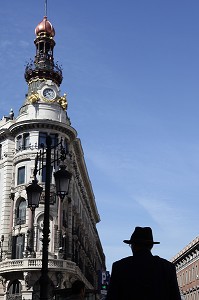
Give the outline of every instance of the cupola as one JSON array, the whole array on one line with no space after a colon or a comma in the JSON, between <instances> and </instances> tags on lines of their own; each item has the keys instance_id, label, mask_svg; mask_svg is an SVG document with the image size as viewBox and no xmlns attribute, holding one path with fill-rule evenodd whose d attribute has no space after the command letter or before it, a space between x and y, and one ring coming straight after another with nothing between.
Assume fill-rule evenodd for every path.
<instances>
[{"instance_id":1,"label":"cupola","mask_svg":"<svg viewBox=\"0 0 199 300\"><path fill-rule=\"evenodd\" d=\"M37 36L41 34L45 34L51 37L54 37L55 36L55 32L54 28L51 23L52 22L48 21L46 16L44 16L43 20L39 23L35 29L35 35Z\"/></svg>"},{"instance_id":2,"label":"cupola","mask_svg":"<svg viewBox=\"0 0 199 300\"><path fill-rule=\"evenodd\" d=\"M55 34L55 31L53 26L46 16L44 16L43 20L36 26L35 30L36 38L34 42L36 49L36 53L35 57L34 62L32 61L27 64L25 72L25 78L28 84L33 80L42 79L51 80L60 86L63 78L62 75L62 71L59 66L54 64L54 57L53 52L55 44L54 38Z\"/></svg>"}]
</instances>

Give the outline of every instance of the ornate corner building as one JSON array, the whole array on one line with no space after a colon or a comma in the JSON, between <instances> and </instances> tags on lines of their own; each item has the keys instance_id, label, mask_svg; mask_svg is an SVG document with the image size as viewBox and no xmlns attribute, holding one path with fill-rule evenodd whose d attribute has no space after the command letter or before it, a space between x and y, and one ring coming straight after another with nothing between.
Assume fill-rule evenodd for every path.
<instances>
[{"instance_id":1,"label":"ornate corner building","mask_svg":"<svg viewBox=\"0 0 199 300\"><path fill-rule=\"evenodd\" d=\"M197 237L178 253L176 255L171 261L175 264L179 287L181 292L182 298L182 299L187 300L199 300L199 237Z\"/></svg>"},{"instance_id":2,"label":"ornate corner building","mask_svg":"<svg viewBox=\"0 0 199 300\"><path fill-rule=\"evenodd\" d=\"M51 24L45 16L35 29L36 37L35 41L36 53L34 61L27 64L25 71L25 77L28 87L28 91L24 102L19 111L19 115L15 119L13 111L0 121L0 244L0 299L37 299L39 294L39 281L42 262L42 236L44 213L45 173L45 160L43 170L38 174L37 178L44 191L41 198L39 206L35 211L33 220L31 211L27 206L26 188L33 179L36 155L40 149L46 142L46 136L50 135L53 146L62 138L67 154L66 161L67 169L72 175L68 196L62 201L56 196L54 179L51 175L50 200L50 216L49 221L50 236L48 260L48 272L53 290L71 287L71 283L76 279L80 279L84 281L88 289L96 290L98 286L98 271L105 271L105 258L96 225L100 220L91 184L87 170L80 140L77 136L76 130L72 126L66 112L67 108L66 94L61 95L60 90L62 79L62 70L54 61L53 51L55 44L54 37L56 32ZM52 173L57 170L52 165Z\"/></svg>"}]
</instances>

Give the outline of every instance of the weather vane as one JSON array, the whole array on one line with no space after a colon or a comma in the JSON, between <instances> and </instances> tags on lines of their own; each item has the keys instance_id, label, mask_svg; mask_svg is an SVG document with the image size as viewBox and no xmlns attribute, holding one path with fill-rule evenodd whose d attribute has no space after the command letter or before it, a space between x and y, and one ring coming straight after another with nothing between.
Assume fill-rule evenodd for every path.
<instances>
[{"instance_id":1,"label":"weather vane","mask_svg":"<svg viewBox=\"0 0 199 300\"><path fill-rule=\"evenodd\" d=\"M44 0L45 10L45 16L47 16L47 0Z\"/></svg>"}]
</instances>

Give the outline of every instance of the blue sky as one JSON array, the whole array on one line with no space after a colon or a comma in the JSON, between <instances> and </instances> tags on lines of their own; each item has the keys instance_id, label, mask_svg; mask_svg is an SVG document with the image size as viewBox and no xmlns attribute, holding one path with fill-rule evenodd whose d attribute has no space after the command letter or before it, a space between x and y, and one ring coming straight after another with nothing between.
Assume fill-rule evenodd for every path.
<instances>
[{"instance_id":1,"label":"blue sky","mask_svg":"<svg viewBox=\"0 0 199 300\"><path fill-rule=\"evenodd\" d=\"M89 0L48 0L48 18L55 27L56 34L55 38L56 44L54 56L64 68L64 79L61 87L62 93L67 92L69 105L68 112L73 127L78 131L78 135L82 142L87 165L101 219L98 229L106 257L107 269L110 270L113 261L130 254L130 248L122 243L123 239L129 238L135 226L152 226L154 233L154 239L162 243L153 249L153 253L170 259L198 235L199 177L199 19L199 2L195 0L188 1L182 0L168 1L152 0L103 0L99 1ZM35 55L34 30L37 24L42 20L44 13L44 1L11 0L4 1L0 11L0 68L1 72L0 89L0 116L7 115L12 107L16 115L24 100L27 87L23 76L26 62Z\"/></svg>"}]
</instances>

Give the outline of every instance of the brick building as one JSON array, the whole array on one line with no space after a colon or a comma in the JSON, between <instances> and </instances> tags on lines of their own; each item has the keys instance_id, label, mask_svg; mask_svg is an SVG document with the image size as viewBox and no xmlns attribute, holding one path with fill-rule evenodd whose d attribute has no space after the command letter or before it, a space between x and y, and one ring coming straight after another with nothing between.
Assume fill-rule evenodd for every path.
<instances>
[{"instance_id":1,"label":"brick building","mask_svg":"<svg viewBox=\"0 0 199 300\"><path fill-rule=\"evenodd\" d=\"M180 289L182 295L182 299L189 300L199 300L199 237L197 237L178 253L171 261L175 264L176 268L178 281Z\"/></svg>"}]
</instances>

